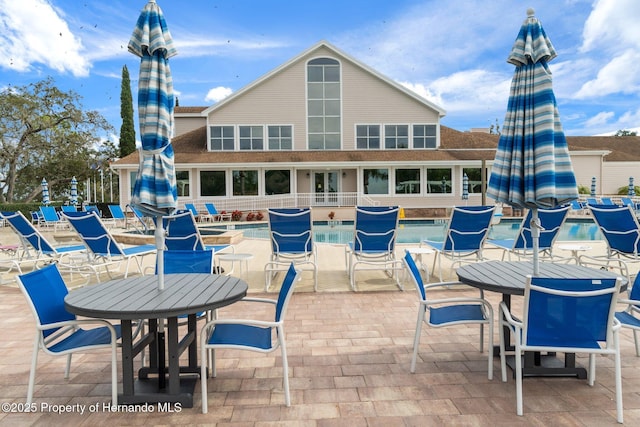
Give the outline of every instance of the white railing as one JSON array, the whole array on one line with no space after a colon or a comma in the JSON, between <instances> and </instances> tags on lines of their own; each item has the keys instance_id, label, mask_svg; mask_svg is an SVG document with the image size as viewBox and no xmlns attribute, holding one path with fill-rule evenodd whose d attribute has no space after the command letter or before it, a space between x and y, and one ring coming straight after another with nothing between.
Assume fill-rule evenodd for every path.
<instances>
[{"instance_id":1,"label":"white railing","mask_svg":"<svg viewBox=\"0 0 640 427\"><path fill-rule=\"evenodd\" d=\"M338 193L303 193L280 195L254 196L244 197L236 196L231 198L211 200L215 205L218 211L224 210L229 211L237 210L244 211L250 211L265 210L269 208L312 207L319 206L328 207L376 206L380 203L376 200L371 199L368 195L355 192L342 192ZM199 211L207 212L203 204L210 201L205 199L191 200L181 199L179 204L189 203L193 203Z\"/></svg>"}]
</instances>

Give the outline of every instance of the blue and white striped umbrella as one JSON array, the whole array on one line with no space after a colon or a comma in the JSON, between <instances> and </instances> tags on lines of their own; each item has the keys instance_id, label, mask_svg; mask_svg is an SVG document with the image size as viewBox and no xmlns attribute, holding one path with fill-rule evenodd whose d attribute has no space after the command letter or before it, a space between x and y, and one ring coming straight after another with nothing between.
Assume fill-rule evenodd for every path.
<instances>
[{"instance_id":1,"label":"blue and white striped umbrella","mask_svg":"<svg viewBox=\"0 0 640 427\"><path fill-rule=\"evenodd\" d=\"M552 86L552 76L547 63L556 57L556 52L539 21L534 15L533 9L529 9L507 61L516 66L511 85L507 110L494 161L487 191L489 197L512 206L532 209L532 227L540 226L536 208L552 208L578 199L577 185ZM534 274L538 273L538 255L537 248L539 232L539 227L534 234Z\"/></svg>"},{"instance_id":2,"label":"blue and white striped umbrella","mask_svg":"<svg viewBox=\"0 0 640 427\"><path fill-rule=\"evenodd\" d=\"M171 142L173 127L174 96L172 78L168 60L177 53L161 9L154 0L150 0L142 10L128 45L128 50L141 58L138 91L138 108L141 139L140 163L131 201L133 205L145 214L154 217L171 214L177 206L177 191L174 167L174 154Z\"/></svg>"},{"instance_id":3,"label":"blue and white striped umbrella","mask_svg":"<svg viewBox=\"0 0 640 427\"><path fill-rule=\"evenodd\" d=\"M162 216L171 214L177 208L177 190L174 166L174 154L171 142L173 127L173 113L175 104L169 59L177 54L173 41L161 9L154 0L150 0L142 10L128 45L128 50L141 58L138 88L138 107L141 136L140 164L132 195L131 204L145 215L155 217L156 221L155 237L157 253L158 289L164 289L164 232Z\"/></svg>"},{"instance_id":4,"label":"blue and white striped umbrella","mask_svg":"<svg viewBox=\"0 0 640 427\"><path fill-rule=\"evenodd\" d=\"M634 179L633 177L629 177L629 181L628 194L629 197L633 197L637 194L635 192Z\"/></svg>"},{"instance_id":5,"label":"blue and white striped umbrella","mask_svg":"<svg viewBox=\"0 0 640 427\"><path fill-rule=\"evenodd\" d=\"M469 181L468 177L466 173L464 173L463 176L462 196L462 200L466 200L465 201L469 199Z\"/></svg>"},{"instance_id":6,"label":"blue and white striped umbrella","mask_svg":"<svg viewBox=\"0 0 640 427\"><path fill-rule=\"evenodd\" d=\"M43 178L41 182L42 190L42 204L46 206L50 204L50 200L48 184L45 178Z\"/></svg>"},{"instance_id":7,"label":"blue and white striped umbrella","mask_svg":"<svg viewBox=\"0 0 640 427\"><path fill-rule=\"evenodd\" d=\"M77 205L78 201L78 194L77 187L78 183L75 176L73 176L71 181L70 198L70 204L74 206Z\"/></svg>"},{"instance_id":8,"label":"blue and white striped umbrella","mask_svg":"<svg viewBox=\"0 0 640 427\"><path fill-rule=\"evenodd\" d=\"M597 180L595 176L593 176L591 181L590 194L591 197L596 197L597 191L597 185L596 187Z\"/></svg>"}]
</instances>

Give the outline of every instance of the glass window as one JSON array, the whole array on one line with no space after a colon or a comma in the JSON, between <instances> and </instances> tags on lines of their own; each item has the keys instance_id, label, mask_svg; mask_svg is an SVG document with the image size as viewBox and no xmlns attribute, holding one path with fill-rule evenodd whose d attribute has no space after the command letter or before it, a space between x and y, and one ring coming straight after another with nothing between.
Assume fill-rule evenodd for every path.
<instances>
[{"instance_id":1,"label":"glass window","mask_svg":"<svg viewBox=\"0 0 640 427\"><path fill-rule=\"evenodd\" d=\"M427 193L452 193L451 182L452 173L451 169L441 169L427 169Z\"/></svg>"},{"instance_id":2,"label":"glass window","mask_svg":"<svg viewBox=\"0 0 640 427\"><path fill-rule=\"evenodd\" d=\"M224 171L200 171L200 196L226 196L226 176Z\"/></svg>"},{"instance_id":3,"label":"glass window","mask_svg":"<svg viewBox=\"0 0 640 427\"><path fill-rule=\"evenodd\" d=\"M265 194L269 195L278 194L291 194L290 170L266 170L265 173Z\"/></svg>"},{"instance_id":4,"label":"glass window","mask_svg":"<svg viewBox=\"0 0 640 427\"><path fill-rule=\"evenodd\" d=\"M233 182L233 196L246 196L248 195L253 196L258 195L258 170L235 170L232 172Z\"/></svg>"},{"instance_id":5,"label":"glass window","mask_svg":"<svg viewBox=\"0 0 640 427\"><path fill-rule=\"evenodd\" d=\"M341 100L340 65L337 60L329 58L316 58L307 63L307 112L308 116L307 125L308 148L315 150L330 150L341 149Z\"/></svg>"},{"instance_id":6,"label":"glass window","mask_svg":"<svg viewBox=\"0 0 640 427\"><path fill-rule=\"evenodd\" d=\"M190 185L189 178L190 174L189 171L176 171L175 173L177 189L179 197L190 197Z\"/></svg>"},{"instance_id":7,"label":"glass window","mask_svg":"<svg viewBox=\"0 0 640 427\"><path fill-rule=\"evenodd\" d=\"M389 173L388 169L363 169L364 194L389 194Z\"/></svg>"},{"instance_id":8,"label":"glass window","mask_svg":"<svg viewBox=\"0 0 640 427\"><path fill-rule=\"evenodd\" d=\"M356 125L356 149L380 149L380 125Z\"/></svg>"},{"instance_id":9,"label":"glass window","mask_svg":"<svg viewBox=\"0 0 640 427\"><path fill-rule=\"evenodd\" d=\"M402 149L409 148L408 125L385 125L385 149Z\"/></svg>"},{"instance_id":10,"label":"glass window","mask_svg":"<svg viewBox=\"0 0 640 427\"><path fill-rule=\"evenodd\" d=\"M293 145L292 140L292 126L268 126L268 150L291 150Z\"/></svg>"},{"instance_id":11,"label":"glass window","mask_svg":"<svg viewBox=\"0 0 640 427\"><path fill-rule=\"evenodd\" d=\"M436 148L436 125L413 125L413 148L418 149L432 148Z\"/></svg>"},{"instance_id":12,"label":"glass window","mask_svg":"<svg viewBox=\"0 0 640 427\"><path fill-rule=\"evenodd\" d=\"M420 169L396 169L395 174L395 194L420 194Z\"/></svg>"},{"instance_id":13,"label":"glass window","mask_svg":"<svg viewBox=\"0 0 640 427\"><path fill-rule=\"evenodd\" d=\"M240 150L264 150L264 130L263 126L239 126L239 146Z\"/></svg>"},{"instance_id":14,"label":"glass window","mask_svg":"<svg viewBox=\"0 0 640 427\"><path fill-rule=\"evenodd\" d=\"M137 171L132 171L134 172L130 172L130 195L133 195L133 192L135 184L137 177Z\"/></svg>"},{"instance_id":15,"label":"glass window","mask_svg":"<svg viewBox=\"0 0 640 427\"><path fill-rule=\"evenodd\" d=\"M210 131L211 135L209 151L222 151L224 150L229 151L234 151L234 126L211 126Z\"/></svg>"},{"instance_id":16,"label":"glass window","mask_svg":"<svg viewBox=\"0 0 640 427\"><path fill-rule=\"evenodd\" d=\"M482 193L482 185L481 168L463 168L463 174L466 173L469 181L469 185L468 192L471 193ZM461 180L462 183L462 177Z\"/></svg>"}]
</instances>

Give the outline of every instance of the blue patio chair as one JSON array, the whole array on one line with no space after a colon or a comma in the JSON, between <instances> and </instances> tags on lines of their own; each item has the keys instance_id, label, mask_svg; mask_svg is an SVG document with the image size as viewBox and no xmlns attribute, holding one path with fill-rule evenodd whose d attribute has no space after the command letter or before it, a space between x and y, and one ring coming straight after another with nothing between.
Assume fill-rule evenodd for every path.
<instances>
[{"instance_id":1,"label":"blue patio chair","mask_svg":"<svg viewBox=\"0 0 640 427\"><path fill-rule=\"evenodd\" d=\"M485 259L482 253L484 244L488 234L495 206L459 206L453 208L445 233L443 241L428 240L422 240L421 245L426 245L436 250L432 271L435 271L436 262L438 262L439 280L443 281L442 270L442 258L445 257L451 260L451 269L460 264L467 262L473 262Z\"/></svg>"},{"instance_id":2,"label":"blue patio chair","mask_svg":"<svg viewBox=\"0 0 640 427\"><path fill-rule=\"evenodd\" d=\"M214 245L205 245L192 213L188 210L183 211L179 211L174 215L163 217L163 224L166 232L165 241L165 248L170 251L177 250L212 250L215 252L219 252L226 250L234 251L234 247L228 244Z\"/></svg>"},{"instance_id":3,"label":"blue patio chair","mask_svg":"<svg viewBox=\"0 0 640 427\"><path fill-rule=\"evenodd\" d=\"M0 218L6 220L14 232L18 235L21 245L14 258L1 260L0 262L9 263L13 266L8 270L10 271L15 267L18 272L22 274L22 264L31 263L37 268L38 264L54 261L62 262L65 266L71 269L71 265L67 261L66 257L70 255L85 253L86 249L83 245L57 246L52 245L33 225L20 211L16 212L0 212ZM80 268L80 264L76 267Z\"/></svg>"},{"instance_id":4,"label":"blue patio chair","mask_svg":"<svg viewBox=\"0 0 640 427\"><path fill-rule=\"evenodd\" d=\"M197 209L193 203L185 203L185 209L190 211L193 215L194 219L198 222L203 221L207 215L202 215L204 214L199 213Z\"/></svg>"},{"instance_id":5,"label":"blue patio chair","mask_svg":"<svg viewBox=\"0 0 640 427\"><path fill-rule=\"evenodd\" d=\"M271 304L274 308L274 321L247 319L218 319L208 322L201 330L200 339L201 358L201 373L202 413L208 413L207 384L207 364L205 363L207 350L212 350L212 360L211 365L213 378L217 376L215 351L221 349L247 350L264 353L268 353L280 348L282 363L284 396L286 406L290 406L290 397L288 375L288 364L284 328L284 321L287 307L300 273L295 269L295 265L291 263L280 289L277 300L270 299L246 297L241 301L262 304Z\"/></svg>"},{"instance_id":6,"label":"blue patio chair","mask_svg":"<svg viewBox=\"0 0 640 427\"><path fill-rule=\"evenodd\" d=\"M63 214L83 241L88 251L92 257L92 262L88 265L95 269L104 267L109 275L112 276L108 267L115 264L120 265L125 261L125 267L124 278L128 277L131 260L135 260L139 271L142 275L142 261L145 256L156 254L156 246L152 244L124 247L118 243L95 212L80 212Z\"/></svg>"},{"instance_id":7,"label":"blue patio chair","mask_svg":"<svg viewBox=\"0 0 640 427\"><path fill-rule=\"evenodd\" d=\"M636 354L636 356L640 357L640 286L640 274L637 274L632 286L627 289L627 298L619 298L618 303L627 305L625 310L616 312L615 316L623 328L631 329L633 332Z\"/></svg>"},{"instance_id":8,"label":"blue patio chair","mask_svg":"<svg viewBox=\"0 0 640 427\"><path fill-rule=\"evenodd\" d=\"M588 197L586 200L586 204L589 206L593 206L603 204L596 198L592 197Z\"/></svg>"},{"instance_id":9,"label":"blue patio chair","mask_svg":"<svg viewBox=\"0 0 640 427\"><path fill-rule=\"evenodd\" d=\"M279 271L286 270L291 262L295 263L297 267L301 265L310 265L313 272L314 282L314 290L317 290L317 248L314 241L311 208L286 208L282 209L268 209L269 233L271 244L271 256L265 267L265 293L269 290L274 275Z\"/></svg>"},{"instance_id":10,"label":"blue patio chair","mask_svg":"<svg viewBox=\"0 0 640 427\"><path fill-rule=\"evenodd\" d=\"M605 256L580 255L579 260L583 265L604 266L608 268L615 268L628 278L631 284L628 263L640 263L640 225L633 209L628 206L619 207L614 205L589 205L592 216L607 244L607 252Z\"/></svg>"},{"instance_id":11,"label":"blue patio chair","mask_svg":"<svg viewBox=\"0 0 640 427\"><path fill-rule=\"evenodd\" d=\"M630 206L632 209L637 210L640 208L639 204L634 202L630 197L621 197L621 202L623 206Z\"/></svg>"},{"instance_id":12,"label":"blue patio chair","mask_svg":"<svg viewBox=\"0 0 640 427\"><path fill-rule=\"evenodd\" d=\"M398 288L403 289L403 285L399 279L399 272L404 270L402 261L397 259L395 253L396 238L399 218L399 206L377 206L373 207L357 206L355 210L356 214L354 225L354 239L345 246L345 260L352 290L357 291L355 275L358 266L363 266L368 270L383 270L389 277L393 278Z\"/></svg>"},{"instance_id":13,"label":"blue patio chair","mask_svg":"<svg viewBox=\"0 0 640 427\"><path fill-rule=\"evenodd\" d=\"M76 212L77 210L76 206L72 205L62 205L61 208L62 212Z\"/></svg>"},{"instance_id":14,"label":"blue patio chair","mask_svg":"<svg viewBox=\"0 0 640 427\"><path fill-rule=\"evenodd\" d=\"M545 278L528 276L525 285L524 308L521 320L514 318L505 302L500 302L500 326L508 329L513 336L515 343L515 368L517 415L523 415L522 369L522 357L525 352L589 353L588 382L592 387L595 380L596 354L613 356L617 418L618 423L623 423L621 367L618 332L621 326L614 316L622 279L601 279ZM507 382L505 338L504 334L500 334L500 348L502 381Z\"/></svg>"},{"instance_id":15,"label":"blue patio chair","mask_svg":"<svg viewBox=\"0 0 640 427\"><path fill-rule=\"evenodd\" d=\"M211 221L221 221L228 220L230 221L232 217L232 213L222 213L218 211L213 203L205 203L205 207L208 213L208 215Z\"/></svg>"},{"instance_id":16,"label":"blue patio chair","mask_svg":"<svg viewBox=\"0 0 640 427\"><path fill-rule=\"evenodd\" d=\"M560 230L566 219L570 207L566 206L561 208L551 209L538 209L538 216L541 226L538 249L540 256L553 261L553 246ZM533 241L531 233L531 226L532 212L530 209L521 223L519 229L516 239L488 239L486 242L503 250L502 257L502 261L507 256L511 261L511 255L515 255L519 259L523 257L531 257L533 254Z\"/></svg>"},{"instance_id":17,"label":"blue patio chair","mask_svg":"<svg viewBox=\"0 0 640 427\"><path fill-rule=\"evenodd\" d=\"M84 211L87 212L95 212L97 216L101 218L102 216L102 212L94 205L85 205L84 207Z\"/></svg>"},{"instance_id":18,"label":"blue patio chair","mask_svg":"<svg viewBox=\"0 0 640 427\"><path fill-rule=\"evenodd\" d=\"M46 227L52 227L54 230L54 232L58 230L58 228L64 228L67 224L61 219L56 210L54 206L40 206L40 212L42 216L42 222L39 224Z\"/></svg>"},{"instance_id":19,"label":"blue patio chair","mask_svg":"<svg viewBox=\"0 0 640 427\"><path fill-rule=\"evenodd\" d=\"M586 214L587 212L586 208L585 207L582 203L577 200L573 200L570 202L570 206L573 213L574 212L578 214Z\"/></svg>"},{"instance_id":20,"label":"blue patio chair","mask_svg":"<svg viewBox=\"0 0 640 427\"><path fill-rule=\"evenodd\" d=\"M17 277L17 281L22 292L26 298L36 322L36 331L32 357L27 396L27 407L31 404L33 397L38 356L40 349L51 356L67 356L67 361L64 378L69 378L72 353L106 349L111 349L111 397L112 405L117 405L117 375L116 342L120 337L120 326L113 326L108 321L99 319L79 319L65 309L64 300L68 292L67 288L55 263L41 269ZM87 325L101 325L91 329L82 329Z\"/></svg>"},{"instance_id":21,"label":"blue patio chair","mask_svg":"<svg viewBox=\"0 0 640 427\"><path fill-rule=\"evenodd\" d=\"M119 205L108 205L108 208L110 212L112 218L115 222L117 224L115 225L120 224L123 228L126 227L126 220L127 218L121 206Z\"/></svg>"},{"instance_id":22,"label":"blue patio chair","mask_svg":"<svg viewBox=\"0 0 640 427\"><path fill-rule=\"evenodd\" d=\"M614 203L611 197L602 197L601 200L601 204L605 205L609 205L611 206L616 205L618 204Z\"/></svg>"},{"instance_id":23,"label":"blue patio chair","mask_svg":"<svg viewBox=\"0 0 640 427\"><path fill-rule=\"evenodd\" d=\"M484 327L488 326L488 379L493 379L493 310L491 304L483 298L483 291L480 289L480 297L462 297L458 296L447 298L440 297L433 299L427 298L427 290L448 289L451 284L459 285L461 282L443 282L424 285L418 268L408 250L403 259L404 264L417 289L420 300L413 349L413 354L410 371L414 374L419 347L423 323L436 328L468 324L480 324L480 353L484 348Z\"/></svg>"},{"instance_id":24,"label":"blue patio chair","mask_svg":"<svg viewBox=\"0 0 640 427\"><path fill-rule=\"evenodd\" d=\"M40 211L32 211L30 212L31 216L31 223L35 225L41 225L43 221L42 214L41 215Z\"/></svg>"}]
</instances>

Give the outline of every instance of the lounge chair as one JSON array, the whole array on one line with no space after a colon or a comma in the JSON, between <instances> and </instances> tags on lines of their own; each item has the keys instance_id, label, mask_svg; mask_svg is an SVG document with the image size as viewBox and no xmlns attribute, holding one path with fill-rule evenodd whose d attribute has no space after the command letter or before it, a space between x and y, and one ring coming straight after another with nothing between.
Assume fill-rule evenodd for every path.
<instances>
[{"instance_id":1,"label":"lounge chair","mask_svg":"<svg viewBox=\"0 0 640 427\"><path fill-rule=\"evenodd\" d=\"M14 268L22 275L22 265L27 263L32 264L36 268L41 264L47 263L53 261L58 261L63 263L65 267L71 270L72 266L66 258L67 256L81 254L87 250L83 245L59 246L52 245L33 225L20 211L15 212L0 212L0 217L8 222L13 231L17 234L20 240L21 244L14 257L9 259L2 259L1 262L11 264L8 273ZM74 266L81 271L81 264Z\"/></svg>"},{"instance_id":2,"label":"lounge chair","mask_svg":"<svg viewBox=\"0 0 640 427\"><path fill-rule=\"evenodd\" d=\"M186 203L185 205L185 209L189 210L193 215L194 219L198 222L204 221L207 216L200 213L199 213L197 209L193 203Z\"/></svg>"},{"instance_id":3,"label":"lounge chair","mask_svg":"<svg viewBox=\"0 0 640 427\"><path fill-rule=\"evenodd\" d=\"M576 200L572 200L570 203L571 210L576 213L582 215L586 214L588 211L585 207L580 201Z\"/></svg>"},{"instance_id":4,"label":"lounge chair","mask_svg":"<svg viewBox=\"0 0 640 427\"><path fill-rule=\"evenodd\" d=\"M88 265L96 269L104 267L111 277L109 266L116 264L119 266L122 262L125 262L125 268L124 277L128 277L131 260L135 260L139 271L142 275L142 259L146 256L156 254L156 246L151 244L128 247L121 246L115 239L95 212L79 212L63 214L83 241L88 251L91 254L92 262Z\"/></svg>"},{"instance_id":5,"label":"lounge chair","mask_svg":"<svg viewBox=\"0 0 640 427\"><path fill-rule=\"evenodd\" d=\"M616 205L616 203L614 203L611 197L602 197L601 199L601 203L605 205Z\"/></svg>"},{"instance_id":6,"label":"lounge chair","mask_svg":"<svg viewBox=\"0 0 640 427\"><path fill-rule=\"evenodd\" d=\"M26 408L30 407L33 397L38 356L40 349L51 356L67 356L67 361L64 378L69 378L72 353L111 349L111 404L115 406L118 402L117 397L118 388L116 350L116 342L121 336L119 325L115 326L105 320L99 319L78 319L66 310L64 300L68 290L55 263L41 269L17 277L18 284L28 303L36 322L35 335L27 395ZM81 328L88 325L100 325L96 328L88 329Z\"/></svg>"},{"instance_id":7,"label":"lounge chair","mask_svg":"<svg viewBox=\"0 0 640 427\"><path fill-rule=\"evenodd\" d=\"M383 270L388 276L393 278L398 288L403 289L403 285L399 279L399 272L404 270L402 261L397 259L395 253L396 236L399 217L399 207L395 206L383 207L362 207L356 207L356 216L354 226L354 239L345 246L345 257L349 279L352 290L357 291L355 274L359 266L364 266L368 270Z\"/></svg>"},{"instance_id":8,"label":"lounge chair","mask_svg":"<svg viewBox=\"0 0 640 427\"><path fill-rule=\"evenodd\" d=\"M553 209L538 209L538 216L541 226L538 249L541 257L553 260L553 246L560 230L566 219L570 206ZM498 240L489 238L486 242L503 250L502 259L503 261L506 254L511 261L511 255L515 255L519 259L533 257L533 241L531 233L531 226L532 212L530 209L525 218L521 223L516 239L506 239Z\"/></svg>"},{"instance_id":9,"label":"lounge chair","mask_svg":"<svg viewBox=\"0 0 640 427\"><path fill-rule=\"evenodd\" d=\"M282 209L268 209L269 227L269 233L271 244L271 256L265 267L265 293L269 289L272 279L277 272L286 270L291 262L295 263L297 267L301 265L310 265L313 271L314 279L314 290L317 290L317 274L318 270L317 255L317 249L315 245L312 227L311 208L286 208Z\"/></svg>"},{"instance_id":10,"label":"lounge chair","mask_svg":"<svg viewBox=\"0 0 640 427\"><path fill-rule=\"evenodd\" d=\"M163 225L166 233L165 240L165 248L170 251L177 250L211 250L218 252L225 250L234 251L234 247L228 244L212 245L205 245L192 213L187 210L185 211L180 211L174 215L163 217Z\"/></svg>"},{"instance_id":11,"label":"lounge chair","mask_svg":"<svg viewBox=\"0 0 640 427\"><path fill-rule=\"evenodd\" d=\"M628 263L640 263L640 225L633 209L628 206L590 205L589 209L599 229L607 244L607 254L603 256L580 255L579 262L584 265L591 266L603 266L607 268L613 268L617 270L631 281Z\"/></svg>"},{"instance_id":12,"label":"lounge chair","mask_svg":"<svg viewBox=\"0 0 640 427\"><path fill-rule=\"evenodd\" d=\"M621 197L621 201L623 206L630 206L632 209L637 210L640 208L640 206L639 204L634 202L630 197Z\"/></svg>"},{"instance_id":13,"label":"lounge chair","mask_svg":"<svg viewBox=\"0 0 640 427\"><path fill-rule=\"evenodd\" d=\"M427 245L436 251L432 271L435 271L436 262L438 262L439 279L443 282L442 269L442 256L452 261L451 269L463 263L484 260L483 253L483 246L488 234L495 206L462 206L453 208L445 233L443 242L428 239L422 241L421 245Z\"/></svg>"},{"instance_id":14,"label":"lounge chair","mask_svg":"<svg viewBox=\"0 0 640 427\"><path fill-rule=\"evenodd\" d=\"M622 281L621 278L603 279L544 278L528 276L526 280L523 307L523 314L519 313L515 319L505 301L500 303L500 326L512 334L515 342L515 366L517 415L523 416L523 383L522 361L524 352L544 352L589 353L588 384L593 387L595 380L596 355L612 356L614 365L613 374L615 381L615 397L618 423L623 423L621 363L618 332L621 327L614 317L617 299ZM500 352L502 381L507 382L506 363L506 347L504 334L500 334Z\"/></svg>"},{"instance_id":15,"label":"lounge chair","mask_svg":"<svg viewBox=\"0 0 640 427\"><path fill-rule=\"evenodd\" d=\"M479 291L479 297L461 297L457 295L447 298L440 297L432 299L428 298L427 291L449 289L451 284L461 285L461 282L442 282L425 285L418 269L410 253L407 251L403 260L405 266L408 271L417 290L420 302L413 346L413 354L410 371L414 374L419 347L423 323L436 328L467 324L478 324L480 328L480 353L484 348L484 327L488 326L488 379L493 379L493 310L490 302L483 298L483 290Z\"/></svg>"},{"instance_id":16,"label":"lounge chair","mask_svg":"<svg viewBox=\"0 0 640 427\"><path fill-rule=\"evenodd\" d=\"M120 225L122 228L126 228L126 222L127 218L123 210L120 205L108 205L108 208L111 214L111 216L114 221L116 225Z\"/></svg>"},{"instance_id":17,"label":"lounge chair","mask_svg":"<svg viewBox=\"0 0 640 427\"><path fill-rule=\"evenodd\" d=\"M50 206L42 206L40 209L43 221L39 224L45 227L52 227L55 232L60 228L64 228L68 225L61 218L58 214L54 207Z\"/></svg>"},{"instance_id":18,"label":"lounge chair","mask_svg":"<svg viewBox=\"0 0 640 427\"><path fill-rule=\"evenodd\" d=\"M218 211L213 203L205 203L205 208L206 208L211 221L222 221L226 220L230 221L232 218L232 214L230 213L225 213L227 212L222 213Z\"/></svg>"},{"instance_id":19,"label":"lounge chair","mask_svg":"<svg viewBox=\"0 0 640 427\"><path fill-rule=\"evenodd\" d=\"M207 391L208 373L206 351L213 350L211 366L213 378L217 376L215 355L215 351L220 349L245 350L263 353L268 353L280 348L283 377L283 384L285 405L290 407L290 399L288 373L288 363L284 327L284 321L287 307L300 273L296 269L292 262L283 281L277 300L245 297L242 301L254 304L268 304L274 306L274 317L272 321L249 319L217 319L209 322L201 329L200 340L201 381L202 403L202 413L208 413L208 395Z\"/></svg>"}]
</instances>

